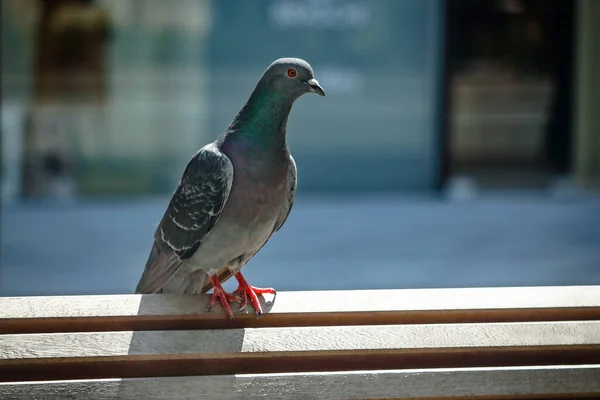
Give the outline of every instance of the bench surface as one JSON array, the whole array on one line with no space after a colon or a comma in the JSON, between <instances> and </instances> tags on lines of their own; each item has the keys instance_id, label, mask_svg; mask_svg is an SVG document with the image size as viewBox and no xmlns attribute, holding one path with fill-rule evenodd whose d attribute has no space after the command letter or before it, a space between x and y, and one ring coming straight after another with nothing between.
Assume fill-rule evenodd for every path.
<instances>
[{"instance_id":1,"label":"bench surface","mask_svg":"<svg viewBox=\"0 0 600 400\"><path fill-rule=\"evenodd\" d=\"M488 399L563 398L600 398L600 286L542 287L307 292L284 292L261 299L265 313L260 319L254 317L251 305L232 324L218 308L206 314L208 296L130 295L0 298L0 399L58 398L141 399L197 399L200 392L212 399L248 398L409 399L459 398Z\"/></svg>"}]
</instances>

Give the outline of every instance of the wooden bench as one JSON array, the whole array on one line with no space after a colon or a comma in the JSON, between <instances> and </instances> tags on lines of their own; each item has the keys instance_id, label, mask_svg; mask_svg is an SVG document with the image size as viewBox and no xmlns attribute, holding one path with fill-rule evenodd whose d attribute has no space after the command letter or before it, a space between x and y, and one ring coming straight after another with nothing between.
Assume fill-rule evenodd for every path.
<instances>
[{"instance_id":1,"label":"wooden bench","mask_svg":"<svg viewBox=\"0 0 600 400\"><path fill-rule=\"evenodd\" d=\"M0 399L311 399L501 399L600 398L600 286L543 287L312 292L283 292L262 302L266 314L256 320L250 308L232 323L218 310L205 314L208 296L129 295L0 298Z\"/></svg>"}]
</instances>

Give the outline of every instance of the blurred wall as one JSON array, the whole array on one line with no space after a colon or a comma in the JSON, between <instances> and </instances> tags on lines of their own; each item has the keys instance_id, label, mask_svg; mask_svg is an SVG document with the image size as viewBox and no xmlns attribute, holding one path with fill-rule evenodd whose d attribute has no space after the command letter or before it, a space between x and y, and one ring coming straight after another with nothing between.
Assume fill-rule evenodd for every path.
<instances>
[{"instance_id":1,"label":"blurred wall","mask_svg":"<svg viewBox=\"0 0 600 400\"><path fill-rule=\"evenodd\" d=\"M310 61L327 93L327 98L305 97L297 103L289 121L289 143L300 169L300 190L427 190L433 187L438 167L438 111L442 66L442 0L112 0L2 0L3 102L17 107L2 109L14 115L23 133L9 127L13 136L24 142L27 195L83 195L168 193L172 190L194 150L217 137L245 102L263 69L277 57L298 56Z\"/></svg>"},{"instance_id":2,"label":"blurred wall","mask_svg":"<svg viewBox=\"0 0 600 400\"><path fill-rule=\"evenodd\" d=\"M288 124L289 145L299 167L299 190L427 190L433 187L438 167L437 135L440 122L437 105L440 100L443 55L442 40L442 2L437 0L268 0L253 2L242 0L214 1L214 27L209 37L210 43L207 57L211 70L211 134L216 135L225 127L246 99L264 68L273 60L280 57L293 56L304 58L312 64L318 79L327 92L326 98L302 97L295 106Z\"/></svg>"},{"instance_id":3,"label":"blurred wall","mask_svg":"<svg viewBox=\"0 0 600 400\"><path fill-rule=\"evenodd\" d=\"M600 38L600 1L594 0L579 0L578 5L577 38L576 76L575 107L575 156L576 162L575 169L578 180L584 185L600 188Z\"/></svg>"},{"instance_id":4,"label":"blurred wall","mask_svg":"<svg viewBox=\"0 0 600 400\"><path fill-rule=\"evenodd\" d=\"M1 159L2 183L1 189L3 204L17 199L22 194L22 170L26 115L26 108L31 100L33 80L34 38L33 34L36 21L36 13L35 0L2 0L1 5L1 22L2 32L1 37L2 55L0 59L1 95L0 107L1 119L0 129L1 133L2 155Z\"/></svg>"},{"instance_id":5,"label":"blurred wall","mask_svg":"<svg viewBox=\"0 0 600 400\"><path fill-rule=\"evenodd\" d=\"M37 13L36 0L2 0L1 5L2 9L1 20L2 29L1 42L2 46L1 71L2 96L3 102L7 101L12 103L25 104L30 100L32 81L32 72L34 56L34 29L37 19Z\"/></svg>"},{"instance_id":6,"label":"blurred wall","mask_svg":"<svg viewBox=\"0 0 600 400\"><path fill-rule=\"evenodd\" d=\"M22 159L8 161L11 166L24 168L23 192L27 196L49 196L70 197L84 195L165 193L171 191L193 150L209 139L206 130L208 114L204 45L211 20L210 1L182 0L102 0L87 2L76 0L7 0L2 2L2 112L10 116L2 131L11 149L2 147L8 153L22 143ZM8 187L22 184L14 179L11 171Z\"/></svg>"},{"instance_id":7,"label":"blurred wall","mask_svg":"<svg viewBox=\"0 0 600 400\"><path fill-rule=\"evenodd\" d=\"M210 78L206 67L205 48L206 38L211 26L211 2L192 0L102 0L112 17L113 31L108 57L110 102L107 106L107 115L104 135L93 135L88 142L81 145L88 161L88 169L102 176L103 169L110 178L106 185L114 185L116 170L131 172L116 174L123 179L123 185L139 184L139 192L171 192L187 162L195 150L211 138L207 131L209 103L207 82ZM106 161L106 155L113 161L109 165ZM97 182L98 177L94 176L90 183Z\"/></svg>"}]
</instances>

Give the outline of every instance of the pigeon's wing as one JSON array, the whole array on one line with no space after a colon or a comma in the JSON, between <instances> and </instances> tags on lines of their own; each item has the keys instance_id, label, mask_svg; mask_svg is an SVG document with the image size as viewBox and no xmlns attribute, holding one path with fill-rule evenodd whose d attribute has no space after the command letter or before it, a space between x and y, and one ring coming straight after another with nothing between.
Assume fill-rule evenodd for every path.
<instances>
[{"instance_id":1,"label":"pigeon's wing","mask_svg":"<svg viewBox=\"0 0 600 400\"><path fill-rule=\"evenodd\" d=\"M296 193L297 181L297 171L296 164L294 158L289 154L289 160L287 176L287 195L279 216L274 228L274 232L278 231L283 225L287 219L292 208L294 203Z\"/></svg>"},{"instance_id":2,"label":"pigeon's wing","mask_svg":"<svg viewBox=\"0 0 600 400\"><path fill-rule=\"evenodd\" d=\"M190 258L201 245L203 240L219 219L232 187L234 169L230 159L224 154L220 152L213 143L202 148L189 162L162 218L155 233L155 242L160 252L166 254L164 262L148 262L138 286L138 291L145 293L153 293L158 290L173 277L182 262Z\"/></svg>"},{"instance_id":3,"label":"pigeon's wing","mask_svg":"<svg viewBox=\"0 0 600 400\"><path fill-rule=\"evenodd\" d=\"M271 236L281 228L287 219L294 203L297 184L297 167L294 159L290 153L286 180L287 188L287 195L282 206L279 216L274 226ZM232 274L228 268L224 267L217 272L219 280L222 283L231 278ZM205 293L212 288L212 283L210 277L206 277L202 286L202 293ZM261 247L254 254L260 251ZM253 254L250 258L254 256Z\"/></svg>"},{"instance_id":4,"label":"pigeon's wing","mask_svg":"<svg viewBox=\"0 0 600 400\"><path fill-rule=\"evenodd\" d=\"M193 255L219 218L231 190L233 179L233 165L228 157L211 144L200 150L189 163L162 219L156 232L155 239L162 241L176 254L182 259L188 259Z\"/></svg>"}]
</instances>

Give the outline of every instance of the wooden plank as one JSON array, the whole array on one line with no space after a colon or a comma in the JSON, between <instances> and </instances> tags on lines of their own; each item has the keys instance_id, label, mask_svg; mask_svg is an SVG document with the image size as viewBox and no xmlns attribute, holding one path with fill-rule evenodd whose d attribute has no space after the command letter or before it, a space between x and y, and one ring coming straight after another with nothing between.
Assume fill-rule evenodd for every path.
<instances>
[{"instance_id":1,"label":"wooden plank","mask_svg":"<svg viewBox=\"0 0 600 400\"><path fill-rule=\"evenodd\" d=\"M237 323L231 323L218 307L210 313L205 312L208 296L141 295L18 297L0 298L0 334L13 333L31 333L187 329L219 329L249 327L263 327L407 324L572 320L600 320L600 286L567 286L563 287L534 287L400 290L288 292L278 293L273 302L272 295L262 299L262 306L266 313L259 319L255 319L251 305L237 317Z\"/></svg>"},{"instance_id":2,"label":"wooden plank","mask_svg":"<svg viewBox=\"0 0 600 400\"><path fill-rule=\"evenodd\" d=\"M571 399L600 398L600 365L582 366L507 367L501 368L368 371L321 373L306 373L206 376L135 379L124 379L12 383L0 383L0 398L8 400L51 399L73 399L90 398L100 400L143 400L164 399L197 400L202 395L212 400L249 399L303 399L326 398L330 400L361 399L514 399L567 398Z\"/></svg>"},{"instance_id":3,"label":"wooden plank","mask_svg":"<svg viewBox=\"0 0 600 400\"><path fill-rule=\"evenodd\" d=\"M582 364L600 364L600 320L583 322L466 324L274 328L221 330L116 332L44 334L0 335L0 381L74 379L195 375L214 375L244 373L261 373L358 370L412 368L449 368L495 366Z\"/></svg>"}]
</instances>

